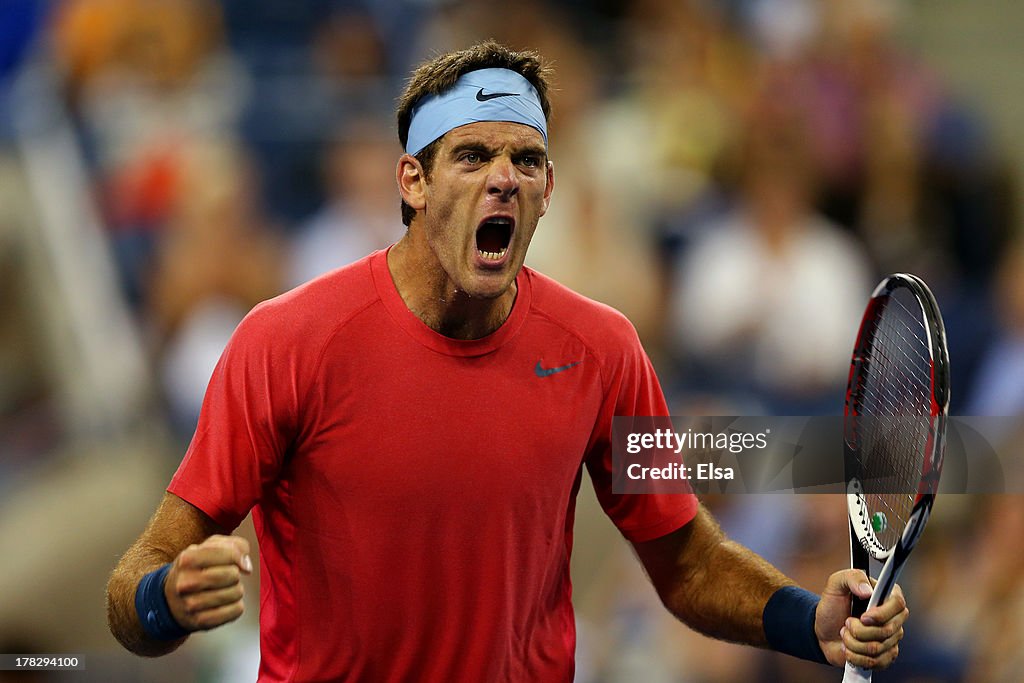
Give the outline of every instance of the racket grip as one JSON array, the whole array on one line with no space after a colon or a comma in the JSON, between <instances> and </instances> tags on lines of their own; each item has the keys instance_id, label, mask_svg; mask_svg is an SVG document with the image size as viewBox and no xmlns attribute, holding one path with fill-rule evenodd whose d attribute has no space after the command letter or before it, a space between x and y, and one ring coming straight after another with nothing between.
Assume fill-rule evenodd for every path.
<instances>
[{"instance_id":1,"label":"racket grip","mask_svg":"<svg viewBox=\"0 0 1024 683\"><path fill-rule=\"evenodd\" d=\"M848 662L846 662L843 683L870 683L872 679L872 671L855 666Z\"/></svg>"},{"instance_id":2,"label":"racket grip","mask_svg":"<svg viewBox=\"0 0 1024 683\"><path fill-rule=\"evenodd\" d=\"M852 596L851 611L851 616L859 619L869 607L869 599L860 598L854 595Z\"/></svg>"}]
</instances>

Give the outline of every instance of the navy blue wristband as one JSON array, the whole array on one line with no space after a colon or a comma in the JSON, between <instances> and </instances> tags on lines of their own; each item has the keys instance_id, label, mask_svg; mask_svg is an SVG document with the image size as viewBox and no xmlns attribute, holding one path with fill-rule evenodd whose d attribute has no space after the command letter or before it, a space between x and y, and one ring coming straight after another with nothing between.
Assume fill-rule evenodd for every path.
<instances>
[{"instance_id":1,"label":"navy blue wristband","mask_svg":"<svg viewBox=\"0 0 1024 683\"><path fill-rule=\"evenodd\" d=\"M815 594L795 586L787 586L778 590L770 597L763 611L763 627L769 646L774 650L803 659L821 663L827 663L814 631L815 613L820 598Z\"/></svg>"},{"instance_id":2,"label":"navy blue wristband","mask_svg":"<svg viewBox=\"0 0 1024 683\"><path fill-rule=\"evenodd\" d=\"M156 640L167 641L177 640L187 636L190 632L179 625L172 615L164 593L164 581L172 565L166 564L158 569L144 576L139 583L135 595L135 608L141 624L147 635Z\"/></svg>"}]
</instances>

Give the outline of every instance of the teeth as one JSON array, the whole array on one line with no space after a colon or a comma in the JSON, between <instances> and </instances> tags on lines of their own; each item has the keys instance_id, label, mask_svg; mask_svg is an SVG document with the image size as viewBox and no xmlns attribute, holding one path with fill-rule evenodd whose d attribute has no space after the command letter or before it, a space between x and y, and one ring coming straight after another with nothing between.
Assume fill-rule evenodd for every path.
<instances>
[{"instance_id":1,"label":"teeth","mask_svg":"<svg viewBox=\"0 0 1024 683\"><path fill-rule=\"evenodd\" d=\"M511 219L507 217L494 217L487 220L487 222L499 224L506 224L506 225L511 223Z\"/></svg>"},{"instance_id":2,"label":"teeth","mask_svg":"<svg viewBox=\"0 0 1024 683\"><path fill-rule=\"evenodd\" d=\"M486 260L491 260L496 261L501 259L506 254L508 247L502 249L498 252L493 252L478 250L478 253Z\"/></svg>"}]
</instances>

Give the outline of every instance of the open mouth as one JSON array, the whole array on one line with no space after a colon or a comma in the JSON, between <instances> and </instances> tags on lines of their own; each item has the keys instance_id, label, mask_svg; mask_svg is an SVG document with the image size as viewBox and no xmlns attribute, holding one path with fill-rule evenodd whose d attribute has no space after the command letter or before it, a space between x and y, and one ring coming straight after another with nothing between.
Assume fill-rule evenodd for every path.
<instances>
[{"instance_id":1,"label":"open mouth","mask_svg":"<svg viewBox=\"0 0 1024 683\"><path fill-rule=\"evenodd\" d=\"M514 222L511 217L501 216L493 216L486 219L481 223L476 232L476 248L480 257L486 261L500 262L507 253L514 228Z\"/></svg>"}]
</instances>

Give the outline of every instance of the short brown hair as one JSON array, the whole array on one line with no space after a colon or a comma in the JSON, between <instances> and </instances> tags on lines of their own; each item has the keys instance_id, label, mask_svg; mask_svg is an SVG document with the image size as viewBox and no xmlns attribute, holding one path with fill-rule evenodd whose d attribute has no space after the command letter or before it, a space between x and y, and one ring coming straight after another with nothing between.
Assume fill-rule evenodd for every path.
<instances>
[{"instance_id":1,"label":"short brown hair","mask_svg":"<svg viewBox=\"0 0 1024 683\"><path fill-rule=\"evenodd\" d=\"M538 53L531 51L515 51L491 39L463 50L446 53L420 65L413 73L399 98L396 112L399 138L402 148L406 147L413 109L420 99L429 95L439 95L452 88L459 77L469 72L487 68L504 68L517 72L529 81L535 88L546 120L550 119L550 102L548 97L551 69ZM415 155L423 167L425 173L429 175L437 149L436 139ZM403 224L409 226L416 211L403 201L401 207Z\"/></svg>"}]
</instances>

